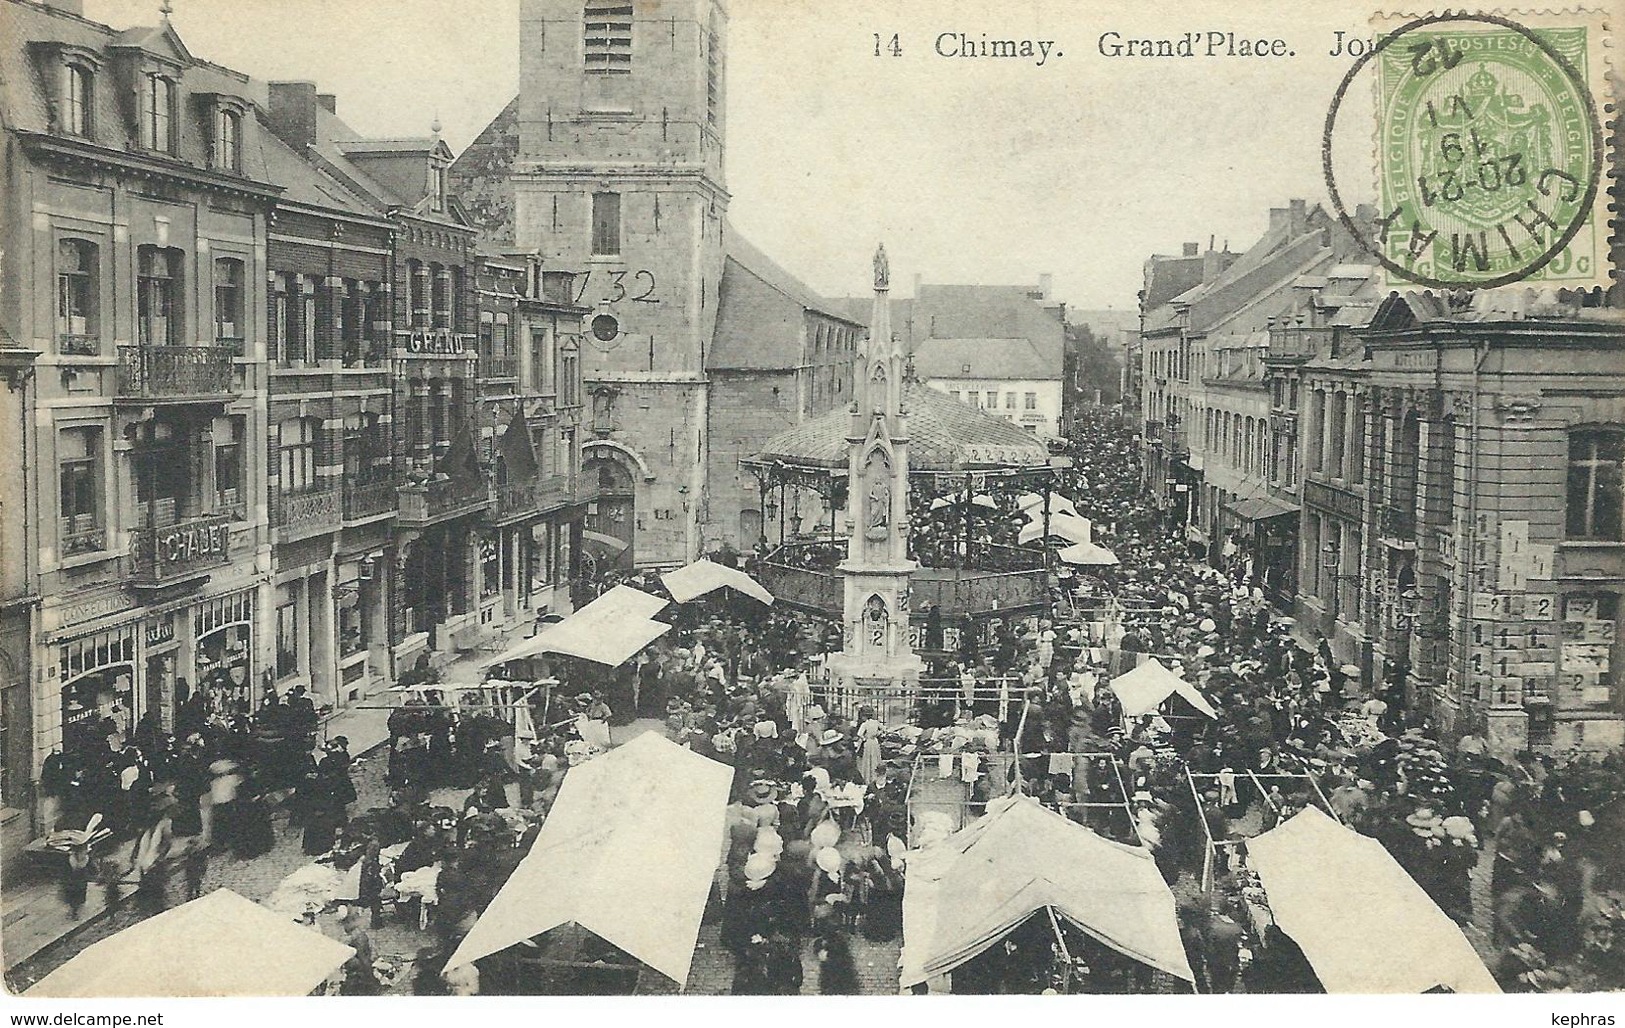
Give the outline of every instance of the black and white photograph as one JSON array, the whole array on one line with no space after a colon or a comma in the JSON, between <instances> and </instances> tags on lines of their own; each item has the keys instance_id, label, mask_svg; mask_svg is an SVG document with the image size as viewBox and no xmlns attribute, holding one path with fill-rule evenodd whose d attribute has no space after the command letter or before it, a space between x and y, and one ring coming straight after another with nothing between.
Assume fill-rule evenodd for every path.
<instances>
[{"instance_id":1,"label":"black and white photograph","mask_svg":"<svg viewBox=\"0 0 1625 1028\"><path fill-rule=\"evenodd\" d=\"M1625 1005L1625 241L1620 212L1620 10L1611 4L1403 7L1366 0L1100 0L0 0L0 954L9 1023L168 1028L274 1015L432 1025L454 1016L844 1018L1153 1017L1368 1019L1612 1026ZM1412 997L1396 1008L1325 997Z\"/></svg>"}]
</instances>

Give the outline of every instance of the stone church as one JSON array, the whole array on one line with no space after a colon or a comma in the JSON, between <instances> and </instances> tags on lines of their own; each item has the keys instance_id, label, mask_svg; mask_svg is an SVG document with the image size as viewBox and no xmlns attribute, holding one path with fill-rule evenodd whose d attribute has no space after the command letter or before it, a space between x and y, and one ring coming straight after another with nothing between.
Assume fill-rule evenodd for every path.
<instances>
[{"instance_id":1,"label":"stone church","mask_svg":"<svg viewBox=\"0 0 1625 1028\"><path fill-rule=\"evenodd\" d=\"M583 446L583 482L589 498L587 536L602 558L638 566L675 565L726 544L747 550L762 537L770 511L756 480L738 465L765 437L852 401L851 362L864 329L738 236L729 225L726 179L726 10L712 0L521 0L521 92L450 167L451 181L495 252L539 262L543 292L569 290L569 299L592 309L581 371L590 402L590 434Z\"/></svg>"}]
</instances>

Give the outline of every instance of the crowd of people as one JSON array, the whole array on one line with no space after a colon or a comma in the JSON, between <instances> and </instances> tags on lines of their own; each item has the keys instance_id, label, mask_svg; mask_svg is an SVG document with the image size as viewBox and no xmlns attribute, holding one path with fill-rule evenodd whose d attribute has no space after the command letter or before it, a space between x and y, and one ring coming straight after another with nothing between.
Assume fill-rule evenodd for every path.
<instances>
[{"instance_id":1,"label":"crowd of people","mask_svg":"<svg viewBox=\"0 0 1625 1028\"><path fill-rule=\"evenodd\" d=\"M735 768L727 850L711 910L735 965L735 993L786 994L803 991L803 952L816 954L818 992L859 992L854 945L898 938L907 850L922 841L906 800L921 758L966 755L967 817L996 797L1018 789L1104 835L1149 847L1179 900L1182 935L1201 991L1314 992L1319 983L1293 942L1255 911L1268 904L1246 862L1246 841L1313 804L1380 842L1451 918L1492 933L1495 973L1508 989L1556 989L1577 981L1624 985L1625 917L1598 897L1608 848L1592 845L1617 824L1624 775L1616 757L1492 759L1474 736L1446 747L1400 677L1369 684L1271 607L1252 566L1200 551L1144 497L1135 437L1110 410L1080 414L1055 491L1074 503L1119 565L1057 576L1044 614L946 626L933 617L924 634L927 673L905 724L890 710L841 694L822 671L823 657L842 646L838 627L726 593L666 610L675 628L628 664L613 669L561 657L493 671L483 690L444 686L426 660L400 678L409 698L388 720L388 806L356 812L349 749L341 736L317 747L317 713L304 693L267 694L252 716L211 711L206 693L177 712L173 734L148 719L126 733L113 724L103 765L48 768L64 827L85 826L94 815L138 839L127 867L100 867L74 844L64 893L77 913L88 882L141 880L146 901L161 907L169 887L163 853L180 854L192 895L212 851L251 858L270 849L272 804L285 803L307 854L346 872L359 866L359 894L345 921L346 939L363 953L346 968L344 992L378 992L362 911L376 928L390 906L429 929L415 992L526 991L514 967L497 958L447 979L439 969L534 840L569 769L607 747L610 727L652 718L676 742ZM1154 657L1209 699L1218 716L1172 709L1126 718L1110 681ZM1014 547L1024 518L1016 497L997 490L971 521L920 519L948 561L971 524L973 547ZM1008 992L1043 986L1008 951L962 973L964 988ZM663 596L659 576L603 569L580 585L581 600L621 582ZM1473 883L1486 847L1494 853L1490 911Z\"/></svg>"}]
</instances>

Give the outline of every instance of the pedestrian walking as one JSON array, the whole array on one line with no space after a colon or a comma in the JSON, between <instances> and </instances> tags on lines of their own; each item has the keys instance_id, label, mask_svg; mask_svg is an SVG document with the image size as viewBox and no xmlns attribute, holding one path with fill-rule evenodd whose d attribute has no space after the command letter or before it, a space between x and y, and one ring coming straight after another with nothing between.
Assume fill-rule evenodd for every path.
<instances>
[{"instance_id":1,"label":"pedestrian walking","mask_svg":"<svg viewBox=\"0 0 1625 1028\"><path fill-rule=\"evenodd\" d=\"M76 921L80 919L83 906L87 897L88 887L92 874L91 852L88 842L72 845L67 855L62 888L62 894L72 920Z\"/></svg>"},{"instance_id":2,"label":"pedestrian walking","mask_svg":"<svg viewBox=\"0 0 1625 1028\"><path fill-rule=\"evenodd\" d=\"M187 901L198 899L202 894L202 889L209 865L208 846L200 839L192 839L186 849L182 859Z\"/></svg>"}]
</instances>

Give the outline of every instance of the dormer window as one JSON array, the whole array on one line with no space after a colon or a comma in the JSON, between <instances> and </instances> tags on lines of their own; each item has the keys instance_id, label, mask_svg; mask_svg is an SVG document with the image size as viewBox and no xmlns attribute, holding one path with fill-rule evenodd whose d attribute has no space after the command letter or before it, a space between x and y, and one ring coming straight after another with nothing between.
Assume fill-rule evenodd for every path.
<instances>
[{"instance_id":1,"label":"dormer window","mask_svg":"<svg viewBox=\"0 0 1625 1028\"><path fill-rule=\"evenodd\" d=\"M145 149L174 154L176 148L175 131L175 100L176 90L173 80L161 74L148 74L142 91L141 144Z\"/></svg>"},{"instance_id":2,"label":"dormer window","mask_svg":"<svg viewBox=\"0 0 1625 1028\"><path fill-rule=\"evenodd\" d=\"M65 132L77 136L88 138L93 134L92 118L94 81L92 69L83 63L66 63L64 70L63 107L62 127Z\"/></svg>"},{"instance_id":3,"label":"dormer window","mask_svg":"<svg viewBox=\"0 0 1625 1028\"><path fill-rule=\"evenodd\" d=\"M217 107L214 122L214 136L211 154L213 167L219 171L241 172L242 144L242 114L231 107Z\"/></svg>"}]
</instances>

